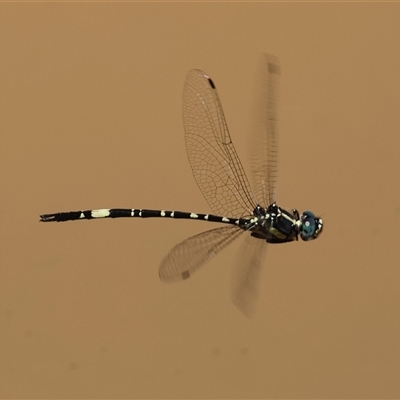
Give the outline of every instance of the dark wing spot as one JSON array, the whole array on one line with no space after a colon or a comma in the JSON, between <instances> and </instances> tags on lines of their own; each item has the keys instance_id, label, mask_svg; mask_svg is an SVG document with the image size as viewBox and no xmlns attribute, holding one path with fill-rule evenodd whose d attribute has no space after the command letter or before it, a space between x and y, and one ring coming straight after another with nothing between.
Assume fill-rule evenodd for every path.
<instances>
[{"instance_id":1,"label":"dark wing spot","mask_svg":"<svg viewBox=\"0 0 400 400\"><path fill-rule=\"evenodd\" d=\"M184 271L181 275L183 280L190 278L190 272L188 271Z\"/></svg>"},{"instance_id":2,"label":"dark wing spot","mask_svg":"<svg viewBox=\"0 0 400 400\"><path fill-rule=\"evenodd\" d=\"M275 74L280 75L280 66L274 63L268 63L268 72L272 74Z\"/></svg>"}]
</instances>

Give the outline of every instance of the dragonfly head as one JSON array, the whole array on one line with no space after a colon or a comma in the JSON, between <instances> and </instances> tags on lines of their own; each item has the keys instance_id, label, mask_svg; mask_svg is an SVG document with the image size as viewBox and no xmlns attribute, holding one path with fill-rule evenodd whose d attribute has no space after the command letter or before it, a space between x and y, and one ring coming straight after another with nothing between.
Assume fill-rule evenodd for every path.
<instances>
[{"instance_id":1,"label":"dragonfly head","mask_svg":"<svg viewBox=\"0 0 400 400\"><path fill-rule=\"evenodd\" d=\"M323 229L323 222L321 218L315 216L315 214L310 211L304 211L300 218L302 223L300 231L300 235L303 241L307 241L315 239L319 236Z\"/></svg>"}]
</instances>

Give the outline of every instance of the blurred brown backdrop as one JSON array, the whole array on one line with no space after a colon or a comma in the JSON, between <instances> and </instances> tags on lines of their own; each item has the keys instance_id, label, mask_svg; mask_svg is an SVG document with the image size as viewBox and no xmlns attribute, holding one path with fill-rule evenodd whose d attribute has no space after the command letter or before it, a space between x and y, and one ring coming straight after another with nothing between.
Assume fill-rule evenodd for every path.
<instances>
[{"instance_id":1,"label":"blurred brown backdrop","mask_svg":"<svg viewBox=\"0 0 400 400\"><path fill-rule=\"evenodd\" d=\"M1 143L0 396L39 398L275 398L400 397L400 276L398 227L400 223L399 155L400 53L400 4L345 3L4 3L0 4ZM282 67L279 107L280 137L278 202L285 208L312 209L324 217L325 229L319 241L269 247L256 316L247 321L229 302L230 268L238 254L239 241L224 251L192 279L176 285L161 285L157 271L160 260L175 243L213 226L203 222L160 220L108 220L39 225L40 213L104 207L158 208L200 212L210 211L195 183L186 157L181 116L182 85L188 69L203 68L216 82L237 150L246 167L246 136L249 125L252 76L261 51L279 56Z\"/></svg>"}]
</instances>

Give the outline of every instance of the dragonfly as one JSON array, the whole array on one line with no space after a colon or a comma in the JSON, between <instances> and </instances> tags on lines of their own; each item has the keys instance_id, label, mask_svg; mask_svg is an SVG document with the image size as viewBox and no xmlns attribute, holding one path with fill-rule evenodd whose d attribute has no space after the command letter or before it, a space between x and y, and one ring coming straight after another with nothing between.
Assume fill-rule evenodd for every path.
<instances>
[{"instance_id":1,"label":"dragonfly","mask_svg":"<svg viewBox=\"0 0 400 400\"><path fill-rule=\"evenodd\" d=\"M188 279L200 268L241 235L246 237L243 246L232 291L232 301L247 318L253 315L259 294L260 277L267 245L297 241L299 237L305 242L318 238L323 229L323 220L311 211L300 213L295 209L288 211L278 206L276 201L278 166L277 94L280 75L280 65L277 57L262 53L258 66L258 78L251 133L250 184L232 141L216 86L208 74L198 69L189 70L184 84L183 97L183 114L184 132L187 154L194 177L200 190L214 214L162 210L109 208L63 212L40 215L40 222L58 222L110 218L164 218L187 219L217 223L224 225L190 237L173 247L159 265L159 276L161 281L171 283Z\"/></svg>"}]
</instances>

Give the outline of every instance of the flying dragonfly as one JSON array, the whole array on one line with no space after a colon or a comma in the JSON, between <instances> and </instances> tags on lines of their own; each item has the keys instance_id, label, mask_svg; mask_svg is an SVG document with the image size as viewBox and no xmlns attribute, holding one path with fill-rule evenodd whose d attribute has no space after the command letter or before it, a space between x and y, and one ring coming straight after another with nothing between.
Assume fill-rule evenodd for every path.
<instances>
[{"instance_id":1,"label":"flying dragonfly","mask_svg":"<svg viewBox=\"0 0 400 400\"><path fill-rule=\"evenodd\" d=\"M88 219L113 218L150 218L154 217L208 221L225 225L193 236L174 246L160 264L159 275L161 281L170 283L187 279L208 261L239 236L245 234L246 238L239 269L233 289L233 303L248 317L252 316L257 299L261 269L267 245L297 241L299 236L304 241L316 239L323 231L323 220L310 211L305 211L301 214L295 209L287 211L276 204L277 178L277 155L278 145L277 122L277 94L280 72L280 66L276 57L264 53L259 63L257 90L251 140L251 187L233 144L216 87L209 75L198 69L190 70L185 80L183 94L183 119L187 154L193 174L199 188L214 214L161 210L108 208L104 209L62 212L40 215L40 222L59 222Z\"/></svg>"}]
</instances>

